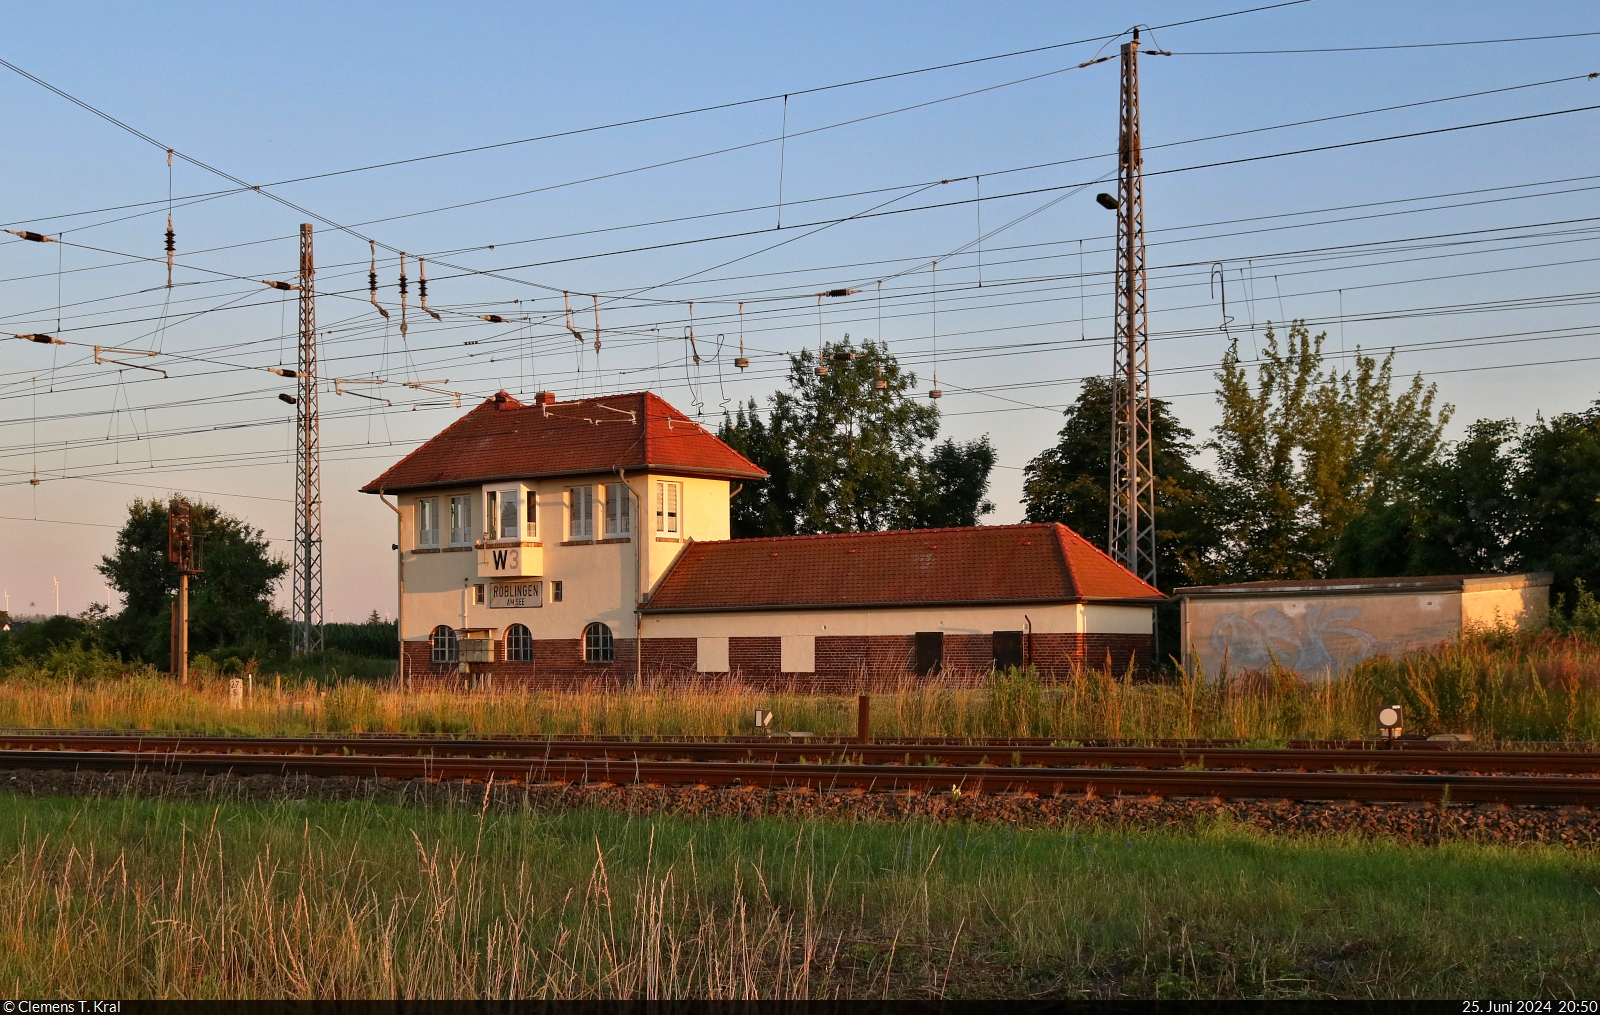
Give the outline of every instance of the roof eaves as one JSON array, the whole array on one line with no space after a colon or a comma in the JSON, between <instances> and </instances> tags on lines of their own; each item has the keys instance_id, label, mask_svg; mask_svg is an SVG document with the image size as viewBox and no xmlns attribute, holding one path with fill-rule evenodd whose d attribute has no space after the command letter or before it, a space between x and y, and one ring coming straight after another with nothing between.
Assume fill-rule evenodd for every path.
<instances>
[{"instance_id":1,"label":"roof eaves","mask_svg":"<svg viewBox=\"0 0 1600 1015\"><path fill-rule=\"evenodd\" d=\"M1033 597L1014 599L932 600L915 600L884 602L866 601L858 602L760 604L745 604L706 606L672 606L660 607L650 604L642 607L641 612L663 614L840 610L914 609L985 606L1062 605L1079 604L1154 606L1159 601L1154 597L1135 599L1104 597L1071 596L1067 597Z\"/></svg>"}]
</instances>

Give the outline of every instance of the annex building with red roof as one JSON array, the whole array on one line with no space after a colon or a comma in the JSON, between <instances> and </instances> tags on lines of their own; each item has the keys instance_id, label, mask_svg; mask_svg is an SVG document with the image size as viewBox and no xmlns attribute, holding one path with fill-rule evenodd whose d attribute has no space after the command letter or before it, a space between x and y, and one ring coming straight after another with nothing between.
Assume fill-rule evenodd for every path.
<instances>
[{"instance_id":1,"label":"annex building with red roof","mask_svg":"<svg viewBox=\"0 0 1600 1015\"><path fill-rule=\"evenodd\" d=\"M545 392L528 405L500 391L361 489L393 498L399 514L400 621L405 675L497 686L703 675L828 689L899 676L978 675L999 667L1030 665L1056 675L1084 666L1147 667L1155 606L1164 597L1064 525L1048 523L731 540L730 501L766 473L696 422L650 392L562 401Z\"/></svg>"}]
</instances>

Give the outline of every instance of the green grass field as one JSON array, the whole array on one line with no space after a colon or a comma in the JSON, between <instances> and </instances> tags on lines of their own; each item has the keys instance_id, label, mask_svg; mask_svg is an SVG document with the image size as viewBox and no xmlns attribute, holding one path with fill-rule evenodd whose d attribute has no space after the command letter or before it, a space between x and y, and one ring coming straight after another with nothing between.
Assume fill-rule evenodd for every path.
<instances>
[{"instance_id":1,"label":"green grass field","mask_svg":"<svg viewBox=\"0 0 1600 1015\"><path fill-rule=\"evenodd\" d=\"M1016 831L995 827L643 819L607 812L482 812L469 797L457 808L405 808L365 803L206 804L134 799L7 798L0 836L0 988L10 996L241 998L266 997L995 997L1600 997L1600 857L1592 851L1457 844L1426 848L1377 841L1267 838L1229 827L1132 835L1103 831Z\"/></svg>"}]
</instances>

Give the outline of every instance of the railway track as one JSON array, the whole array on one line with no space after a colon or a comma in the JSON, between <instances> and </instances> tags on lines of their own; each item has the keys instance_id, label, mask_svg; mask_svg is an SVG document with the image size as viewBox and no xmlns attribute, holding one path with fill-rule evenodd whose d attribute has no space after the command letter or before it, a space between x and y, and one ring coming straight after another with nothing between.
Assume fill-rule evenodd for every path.
<instances>
[{"instance_id":1,"label":"railway track","mask_svg":"<svg viewBox=\"0 0 1600 1015\"><path fill-rule=\"evenodd\" d=\"M1600 805L1600 753L1581 751L1485 751L1459 748L1363 749L1350 745L1262 750L1199 742L1164 746L1055 746L1039 742L801 742L740 738L713 741L422 737L383 735L254 738L172 734L121 734L31 730L0 732L0 769L30 769L449 780L510 783L717 787L738 786L933 793L1023 793L1267 799Z\"/></svg>"},{"instance_id":2,"label":"railway track","mask_svg":"<svg viewBox=\"0 0 1600 1015\"><path fill-rule=\"evenodd\" d=\"M1380 749L1371 741L1362 749L1354 746L1253 749L1206 741L1164 746L1065 746L1010 740L970 743L942 741L801 741L767 738L743 738L712 741L670 740L631 741L612 738L455 738L370 734L347 737L238 737L180 734L78 734L65 731L0 732L0 750L137 751L173 754L365 755L447 758L669 762L731 762L765 764L865 764L869 765L1082 768L1205 769L1212 770L1600 775L1600 753L1487 751L1432 745L1434 749Z\"/></svg>"}]
</instances>

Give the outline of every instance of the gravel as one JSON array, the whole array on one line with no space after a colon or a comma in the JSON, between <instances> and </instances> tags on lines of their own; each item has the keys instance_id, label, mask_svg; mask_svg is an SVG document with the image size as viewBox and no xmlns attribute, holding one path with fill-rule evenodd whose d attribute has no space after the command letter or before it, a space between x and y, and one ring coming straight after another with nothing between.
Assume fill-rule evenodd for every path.
<instances>
[{"instance_id":1,"label":"gravel","mask_svg":"<svg viewBox=\"0 0 1600 1015\"><path fill-rule=\"evenodd\" d=\"M1024 827L1108 827L1122 829L1182 828L1224 820L1266 832L1284 834L1351 834L1430 844L1452 840L1553 843L1584 848L1600 842L1600 812L1587 807L1539 805L1456 805L1177 798L1054 796L1012 794L827 791L749 787L728 788L546 784L514 785L341 777L90 772L20 769L0 771L0 792L26 796L136 796L209 801L360 800L416 806L485 805L499 809L601 807L643 815L818 818L845 822L863 820L894 822L916 819L948 823L982 822Z\"/></svg>"}]
</instances>

